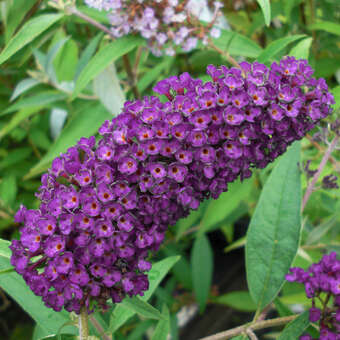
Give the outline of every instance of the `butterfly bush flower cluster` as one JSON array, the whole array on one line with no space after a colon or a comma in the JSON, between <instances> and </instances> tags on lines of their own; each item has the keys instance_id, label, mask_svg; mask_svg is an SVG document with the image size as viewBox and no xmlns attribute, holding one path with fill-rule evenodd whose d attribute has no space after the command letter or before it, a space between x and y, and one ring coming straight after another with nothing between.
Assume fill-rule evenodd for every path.
<instances>
[{"instance_id":1,"label":"butterfly bush flower cluster","mask_svg":"<svg viewBox=\"0 0 340 340\"><path fill-rule=\"evenodd\" d=\"M288 145L301 138L323 118L329 114L333 99L324 80L311 78L313 71L306 61L287 57L278 64L274 62L269 69L264 64L241 62L241 69L235 68L208 66L207 73L212 80L204 83L186 73L160 81L153 90L166 97L164 101L154 96L125 103L122 113L111 121L106 121L99 129L100 139L97 144L94 137L83 138L64 154L54 160L47 174L42 176L42 185L37 195L41 202L39 209L31 211L22 206L16 215L16 221L23 224L20 240L13 241L11 262L23 277L34 293L42 297L47 306L59 311L63 306L70 311L79 312L81 306L96 301L103 308L108 298L117 303L127 295L141 295L149 287L146 273L152 265L146 260L149 251L158 250L167 227L197 208L202 201L210 197L215 199L228 188L228 183L250 177L252 167L263 168L286 150Z\"/></svg>"},{"instance_id":2,"label":"butterfly bush flower cluster","mask_svg":"<svg viewBox=\"0 0 340 340\"><path fill-rule=\"evenodd\" d=\"M176 46L181 47L183 51L189 51L195 48L199 40L201 40L206 43L209 36L217 38L220 34L220 30L215 25L216 20L220 14L221 2L214 1L213 18L206 26L201 23L195 14L194 7L198 5L196 0L109 0L84 0L87 5L98 9L108 11L113 35L117 38L130 33L138 33L148 41L149 47L153 54L157 56L166 55L174 55Z\"/></svg>"},{"instance_id":3,"label":"butterfly bush flower cluster","mask_svg":"<svg viewBox=\"0 0 340 340\"><path fill-rule=\"evenodd\" d=\"M286 279L291 282L296 282L304 284L307 297L312 299L312 306L309 312L309 320L312 322L319 322L320 326L320 340L340 340L340 260L337 259L337 254L333 252L328 255L324 255L320 262L315 264L312 264L306 271L298 267L290 269L290 273L286 275ZM300 336L299 340L315 340L309 334ZM316 307L316 299L321 302L322 308Z\"/></svg>"}]
</instances>

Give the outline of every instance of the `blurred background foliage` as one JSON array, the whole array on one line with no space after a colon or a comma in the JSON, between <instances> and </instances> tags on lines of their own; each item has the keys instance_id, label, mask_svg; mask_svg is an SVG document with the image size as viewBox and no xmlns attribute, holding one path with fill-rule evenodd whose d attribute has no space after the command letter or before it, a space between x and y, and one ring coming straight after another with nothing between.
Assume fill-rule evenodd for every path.
<instances>
[{"instance_id":1,"label":"blurred background foliage","mask_svg":"<svg viewBox=\"0 0 340 340\"><path fill-rule=\"evenodd\" d=\"M44 15L44 21L39 20L33 28L37 35L0 65L0 237L9 240L18 237L18 225L12 221L15 212L21 203L30 208L38 208L38 201L34 195L40 184L40 175L49 167L51 160L76 142L80 137L93 135L104 120L118 114L125 99L134 99L134 94L121 56L127 54L133 67L135 85L141 95L153 95L152 86L160 79L187 71L196 77L206 79L205 69L208 64L227 64L222 52L229 52L236 60L259 61L268 64L288 54L307 59L315 70L315 77L325 77L336 99L335 113L302 140L301 167L302 190L306 189L309 179L304 168L309 159L309 169L316 170L328 145L320 136L328 132L328 126L339 114L340 98L340 3L336 0L274 0L270 2L271 12L270 25L266 26L262 11L256 1L248 0L224 1L223 11L229 26L215 42L220 52L203 46L189 53L179 53L174 57L154 57L147 49L143 40L137 37L128 37L112 50L110 37L75 16L60 15L43 0L0 0L0 49L7 45L13 36L30 21ZM243 183L236 182L217 200L210 200L201 205L199 209L169 228L166 241L159 252L153 256L153 260L160 260L171 255L181 255L180 259L172 269L163 284L156 289L152 302L160 311L165 301L171 312L170 324L172 339L192 339L235 326L251 319L249 312L257 310L246 287L243 250L247 227L253 214L262 189L273 167L273 163L265 169L254 171L254 175ZM328 189L323 188L321 179L327 175L340 173L340 152L336 150L327 164L318 183L318 190L314 192L303 214L302 241L294 265L307 267L326 251L340 250L340 193L338 188ZM34 329L34 339L40 339L39 330L20 307L0 290L0 339L30 339ZM267 313L285 315L301 310L309 303L299 285L285 285ZM155 320L136 315L115 332L115 339L142 339L156 324ZM105 14L86 7L81 1L77 1L77 9L104 24L109 24ZM263 338L278 338L273 328ZM103 322L109 322L110 315L105 313ZM197 314L208 305L204 315ZM184 320L194 318L189 324Z\"/></svg>"}]
</instances>

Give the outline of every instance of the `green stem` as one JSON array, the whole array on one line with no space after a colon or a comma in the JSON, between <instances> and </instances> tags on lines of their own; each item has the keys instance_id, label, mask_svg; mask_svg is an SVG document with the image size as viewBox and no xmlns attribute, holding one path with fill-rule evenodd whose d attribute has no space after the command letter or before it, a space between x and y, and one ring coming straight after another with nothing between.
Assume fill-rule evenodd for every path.
<instances>
[{"instance_id":1,"label":"green stem","mask_svg":"<svg viewBox=\"0 0 340 340\"><path fill-rule=\"evenodd\" d=\"M99 323L93 316L89 316L90 321L92 324L96 329L102 338L104 340L112 340L111 336L106 334L105 335L105 331Z\"/></svg>"},{"instance_id":2,"label":"green stem","mask_svg":"<svg viewBox=\"0 0 340 340\"><path fill-rule=\"evenodd\" d=\"M84 305L81 309L81 311L79 317L79 334L80 340L88 340L89 333L88 320L88 315L86 306Z\"/></svg>"},{"instance_id":3,"label":"green stem","mask_svg":"<svg viewBox=\"0 0 340 340\"><path fill-rule=\"evenodd\" d=\"M327 305L330 299L331 295L332 294L328 293L327 294L325 301L323 302L322 315L321 319L324 319L326 315L326 313Z\"/></svg>"},{"instance_id":4,"label":"green stem","mask_svg":"<svg viewBox=\"0 0 340 340\"><path fill-rule=\"evenodd\" d=\"M253 323L248 323L244 325L235 328L206 337L199 339L200 340L220 340L224 339L225 340L230 339L238 335L243 334L252 333L256 330L267 328L284 325L292 321L298 317L298 315L290 315L292 316L283 317L267 320L257 322Z\"/></svg>"},{"instance_id":5,"label":"green stem","mask_svg":"<svg viewBox=\"0 0 340 340\"><path fill-rule=\"evenodd\" d=\"M253 316L253 321L251 322L256 323L261 313L261 310L262 309L258 308L255 313L254 318Z\"/></svg>"},{"instance_id":6,"label":"green stem","mask_svg":"<svg viewBox=\"0 0 340 340\"><path fill-rule=\"evenodd\" d=\"M322 172L327 162L331 155L331 154L336 147L339 141L340 137L340 136L336 135L326 151L322 159L317 171L313 177L312 180L308 186L304 195L302 204L301 211L303 211L311 195L316 183Z\"/></svg>"},{"instance_id":7,"label":"green stem","mask_svg":"<svg viewBox=\"0 0 340 340\"><path fill-rule=\"evenodd\" d=\"M132 68L131 65L129 58L127 54L126 54L122 56L123 60L123 61L126 72L128 76L128 78L129 84L136 99L140 99L140 95L136 85L136 78Z\"/></svg>"},{"instance_id":8,"label":"green stem","mask_svg":"<svg viewBox=\"0 0 340 340\"><path fill-rule=\"evenodd\" d=\"M246 333L250 339L251 340L258 340L258 339L255 333L250 329L248 329Z\"/></svg>"},{"instance_id":9,"label":"green stem","mask_svg":"<svg viewBox=\"0 0 340 340\"><path fill-rule=\"evenodd\" d=\"M231 56L227 51L224 51L216 46L211 39L210 41L209 39L209 46L216 51L223 57L233 66L237 68L241 68L237 61L232 57Z\"/></svg>"}]
</instances>

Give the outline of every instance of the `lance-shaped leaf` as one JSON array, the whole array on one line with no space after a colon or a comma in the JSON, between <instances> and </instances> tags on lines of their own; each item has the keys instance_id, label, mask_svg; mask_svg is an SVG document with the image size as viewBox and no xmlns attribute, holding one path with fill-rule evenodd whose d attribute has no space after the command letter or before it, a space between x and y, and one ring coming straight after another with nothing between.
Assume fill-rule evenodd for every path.
<instances>
[{"instance_id":1,"label":"lance-shaped leaf","mask_svg":"<svg viewBox=\"0 0 340 340\"><path fill-rule=\"evenodd\" d=\"M299 35L287 36L288 37L281 38L274 41L269 44L258 57L257 60L258 62L263 63L270 61L273 57L291 43L304 37L306 36L302 34Z\"/></svg>"},{"instance_id":2,"label":"lance-shaped leaf","mask_svg":"<svg viewBox=\"0 0 340 340\"><path fill-rule=\"evenodd\" d=\"M4 49L0 55L0 65L12 56L12 55L18 51L51 26L56 22L62 18L63 14L43 14L28 21L20 30L9 42Z\"/></svg>"},{"instance_id":3,"label":"lance-shaped leaf","mask_svg":"<svg viewBox=\"0 0 340 340\"><path fill-rule=\"evenodd\" d=\"M309 55L309 51L312 43L312 38L309 37L302 40L298 43L290 50L289 55L292 56L296 57L298 59L304 59L308 60Z\"/></svg>"},{"instance_id":4,"label":"lance-shaped leaf","mask_svg":"<svg viewBox=\"0 0 340 340\"><path fill-rule=\"evenodd\" d=\"M159 321L154 332L151 340L167 340L168 338L169 333L170 329L170 318L169 311L166 305L167 304L164 304L162 310L162 314L163 318Z\"/></svg>"},{"instance_id":5,"label":"lance-shaped leaf","mask_svg":"<svg viewBox=\"0 0 340 340\"><path fill-rule=\"evenodd\" d=\"M127 53L137 46L143 43L143 39L133 36L125 36L115 41L110 43L97 52L89 62L82 70L77 79L73 95L73 99L84 89L87 84L99 74L108 66L120 57Z\"/></svg>"},{"instance_id":6,"label":"lance-shaped leaf","mask_svg":"<svg viewBox=\"0 0 340 340\"><path fill-rule=\"evenodd\" d=\"M194 243L193 248L191 254L192 274L192 278L195 295L200 307L200 311L202 312L206 305L209 294L211 284L212 280L213 268L213 255L211 247L208 238L204 235L197 237Z\"/></svg>"},{"instance_id":7,"label":"lance-shaped leaf","mask_svg":"<svg viewBox=\"0 0 340 340\"><path fill-rule=\"evenodd\" d=\"M279 291L285 280L285 277L292 263L297 252L299 242L301 222L300 208L301 206L301 190L300 175L297 163L299 162L300 156L300 143L296 142L289 149L278 161L276 166L269 177L263 189L257 206L249 226L246 243L246 266L248 286L252 297L258 309L262 309L273 300Z\"/></svg>"},{"instance_id":8,"label":"lance-shaped leaf","mask_svg":"<svg viewBox=\"0 0 340 340\"><path fill-rule=\"evenodd\" d=\"M151 305L145 301L136 296L134 297L129 297L125 298L122 302L122 305L135 313L137 313L146 318L149 318L158 320L163 318L162 314L155 308Z\"/></svg>"},{"instance_id":9,"label":"lance-shaped leaf","mask_svg":"<svg viewBox=\"0 0 340 340\"><path fill-rule=\"evenodd\" d=\"M308 326L310 322L309 321L309 312L307 311L300 315L286 326L281 334L278 339L279 340L285 340L298 339L298 338L304 331Z\"/></svg>"},{"instance_id":10,"label":"lance-shaped leaf","mask_svg":"<svg viewBox=\"0 0 340 340\"><path fill-rule=\"evenodd\" d=\"M265 22L266 25L269 26L271 21L271 8L269 0L257 0L260 6L264 16Z\"/></svg>"},{"instance_id":11,"label":"lance-shaped leaf","mask_svg":"<svg viewBox=\"0 0 340 340\"><path fill-rule=\"evenodd\" d=\"M126 100L125 95L120 85L120 81L118 77L114 63L112 63L101 73L93 80L93 86L94 92L98 97L101 102L106 108L113 116L117 116L120 112L123 107Z\"/></svg>"}]
</instances>

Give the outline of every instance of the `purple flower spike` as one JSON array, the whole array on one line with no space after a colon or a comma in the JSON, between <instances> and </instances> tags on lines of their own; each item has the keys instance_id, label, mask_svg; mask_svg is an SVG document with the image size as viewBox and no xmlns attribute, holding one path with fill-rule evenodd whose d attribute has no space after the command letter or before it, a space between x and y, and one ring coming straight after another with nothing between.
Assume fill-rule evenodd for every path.
<instances>
[{"instance_id":1,"label":"purple flower spike","mask_svg":"<svg viewBox=\"0 0 340 340\"><path fill-rule=\"evenodd\" d=\"M118 38L129 33L139 34L148 41L149 50L156 56L160 56L164 54L172 56L176 53L175 47L179 46L185 51L190 51L195 48L199 40L203 39L203 43L207 43L209 36L217 38L221 35L220 29L214 24L220 13L220 9L223 5L218 1L214 1L214 6L210 6L213 16L207 27L199 22L198 14L206 9L194 0L149 0L139 1L136 6L136 1L126 0L113 1L111 0L85 0L86 4L91 7L108 12L108 17L112 26L111 31L114 36ZM170 97L168 84L165 80L154 89L156 91ZM211 70L214 77L219 73ZM101 131L105 131L104 127Z\"/></svg>"},{"instance_id":2,"label":"purple flower spike","mask_svg":"<svg viewBox=\"0 0 340 340\"><path fill-rule=\"evenodd\" d=\"M111 121L106 121L99 130L101 138L96 145L94 137L84 138L54 161L51 168L42 177L42 183L37 196L41 203L39 209L31 211L22 206L14 217L17 222L23 224L20 240L14 240L10 247L12 251L11 263L36 295L40 295L47 306L57 311L64 309L79 313L81 306L91 306L94 301L100 308L106 308L106 301L110 296L115 304L126 296L141 295L149 288L146 273L152 266L146 259L150 251L156 251L162 242L168 226L176 223L178 219L186 216L204 200L211 197L217 199L239 175L242 180L251 176L251 168L263 168L284 152L289 144L300 139L324 117L331 113L330 104L334 103L324 81L314 79L306 61L288 57L278 64L274 63L270 68L258 63L242 63L243 72L235 68L209 66L207 70L213 81L204 83L186 73L163 80L154 88L169 100L163 102L156 96L125 103L122 113ZM319 281L310 279L311 273L298 268L292 269L286 280L305 283L308 296L313 298L322 291L333 294L336 308L340 308L339 291L339 261L331 254L318 266L312 267ZM144 11L153 26L156 11ZM310 314L313 321L319 317L316 310ZM178 39L188 40L183 29ZM168 12L168 19L175 15Z\"/></svg>"}]
</instances>

